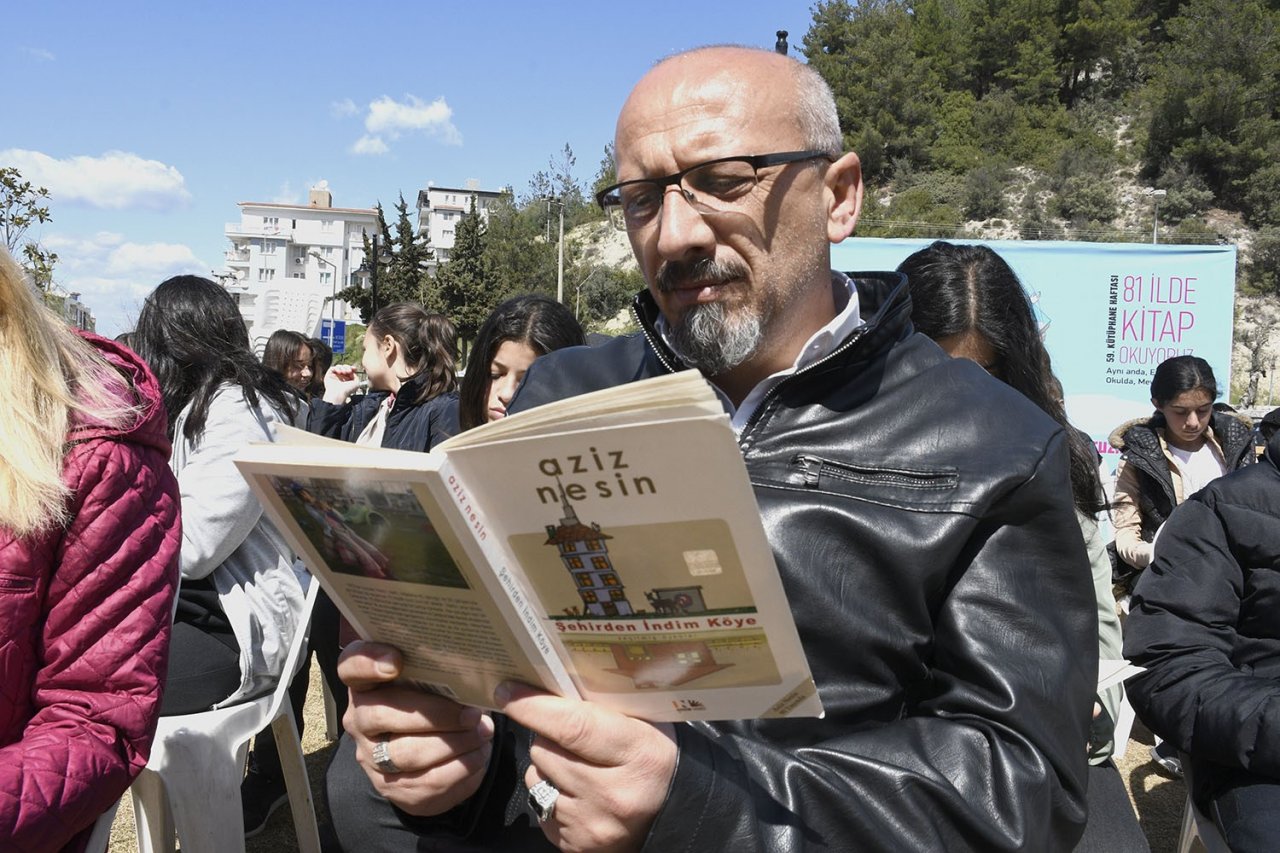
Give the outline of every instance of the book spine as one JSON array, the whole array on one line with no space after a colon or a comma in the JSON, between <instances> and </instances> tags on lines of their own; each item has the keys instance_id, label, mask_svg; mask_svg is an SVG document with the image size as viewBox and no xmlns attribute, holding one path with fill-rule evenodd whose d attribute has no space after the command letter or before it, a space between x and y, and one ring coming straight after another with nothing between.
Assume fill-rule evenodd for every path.
<instances>
[{"instance_id":1,"label":"book spine","mask_svg":"<svg viewBox=\"0 0 1280 853\"><path fill-rule=\"evenodd\" d=\"M543 663L545 674L563 695L576 697L580 695L562 660L559 645L545 629L539 608L540 604L522 580L519 568L506 545L506 538L492 527L483 508L473 501L472 494L446 456L437 471L438 483L448 494L448 500L441 502L452 507L451 515L458 523L454 525L465 548L469 546L471 561L480 572L488 590L514 633L520 634L522 629L531 649Z\"/></svg>"}]
</instances>

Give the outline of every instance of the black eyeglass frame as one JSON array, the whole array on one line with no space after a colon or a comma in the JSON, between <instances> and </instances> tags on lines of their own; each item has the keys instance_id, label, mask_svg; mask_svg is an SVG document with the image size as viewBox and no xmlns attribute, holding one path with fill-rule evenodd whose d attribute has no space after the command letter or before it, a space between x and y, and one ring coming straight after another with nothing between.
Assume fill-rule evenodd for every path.
<instances>
[{"instance_id":1,"label":"black eyeglass frame","mask_svg":"<svg viewBox=\"0 0 1280 853\"><path fill-rule=\"evenodd\" d=\"M638 179L621 182L602 189L595 196L597 204L608 214L610 207L621 207L620 191L625 187L639 185L657 186L665 199L666 188L674 185L680 187L683 180L690 173L707 167L729 162L746 162L756 173L761 168L820 159L835 162L839 156L828 151L810 149L755 155L743 155L718 158L696 164L678 172L663 177ZM759 178L757 173L755 179L758 186ZM651 219L641 225L648 225Z\"/></svg>"}]
</instances>

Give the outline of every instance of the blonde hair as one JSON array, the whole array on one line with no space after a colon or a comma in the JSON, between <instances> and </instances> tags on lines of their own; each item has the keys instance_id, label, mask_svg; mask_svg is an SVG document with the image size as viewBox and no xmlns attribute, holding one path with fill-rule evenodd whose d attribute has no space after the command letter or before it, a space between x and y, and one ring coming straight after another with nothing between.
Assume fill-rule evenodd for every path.
<instances>
[{"instance_id":1,"label":"blonde hair","mask_svg":"<svg viewBox=\"0 0 1280 853\"><path fill-rule=\"evenodd\" d=\"M21 538L65 522L70 489L61 481L68 429L74 412L94 423L120 427L136 417L138 409L123 402L131 397L120 393L126 382L97 351L44 305L11 255L0 247L0 377L0 460L0 527Z\"/></svg>"}]
</instances>

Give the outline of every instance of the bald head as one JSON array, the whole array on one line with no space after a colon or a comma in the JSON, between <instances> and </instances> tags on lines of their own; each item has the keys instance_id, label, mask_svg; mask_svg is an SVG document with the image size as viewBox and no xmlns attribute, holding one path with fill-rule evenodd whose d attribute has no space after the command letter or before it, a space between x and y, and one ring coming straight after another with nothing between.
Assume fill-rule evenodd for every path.
<instances>
[{"instance_id":1,"label":"bald head","mask_svg":"<svg viewBox=\"0 0 1280 853\"><path fill-rule=\"evenodd\" d=\"M838 153L844 148L833 94L824 79L806 64L771 51L739 46L713 46L693 49L660 60L636 85L621 112L618 125L621 130L630 108L650 103L655 94L668 93L670 110L705 102L706 97L724 97L761 119L799 130L799 145L804 148Z\"/></svg>"}]
</instances>

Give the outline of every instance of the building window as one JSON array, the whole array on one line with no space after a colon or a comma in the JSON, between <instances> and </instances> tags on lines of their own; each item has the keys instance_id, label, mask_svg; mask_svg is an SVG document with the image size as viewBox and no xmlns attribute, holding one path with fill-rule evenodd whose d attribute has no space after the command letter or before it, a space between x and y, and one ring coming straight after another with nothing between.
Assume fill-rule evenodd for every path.
<instances>
[{"instance_id":1,"label":"building window","mask_svg":"<svg viewBox=\"0 0 1280 853\"><path fill-rule=\"evenodd\" d=\"M578 569L583 568L583 563L580 557L570 557L566 559L566 564L572 569Z\"/></svg>"},{"instance_id":2,"label":"building window","mask_svg":"<svg viewBox=\"0 0 1280 853\"><path fill-rule=\"evenodd\" d=\"M594 586L593 579L589 573L585 572L574 573L575 582L578 587L582 588Z\"/></svg>"},{"instance_id":3,"label":"building window","mask_svg":"<svg viewBox=\"0 0 1280 853\"><path fill-rule=\"evenodd\" d=\"M601 570L607 570L611 568L608 558L596 556L592 558L592 563L594 569Z\"/></svg>"},{"instance_id":4,"label":"building window","mask_svg":"<svg viewBox=\"0 0 1280 853\"><path fill-rule=\"evenodd\" d=\"M607 573L602 576L603 585L610 586L615 586L619 585L619 580L617 574ZM597 568L603 568L602 566Z\"/></svg>"},{"instance_id":5,"label":"building window","mask_svg":"<svg viewBox=\"0 0 1280 853\"><path fill-rule=\"evenodd\" d=\"M581 596L584 602L590 604L598 603L598 598L595 592L588 590L581 591Z\"/></svg>"},{"instance_id":6,"label":"building window","mask_svg":"<svg viewBox=\"0 0 1280 853\"><path fill-rule=\"evenodd\" d=\"M263 222L264 229L278 231L279 229L279 221L278 217L264 217Z\"/></svg>"},{"instance_id":7,"label":"building window","mask_svg":"<svg viewBox=\"0 0 1280 853\"><path fill-rule=\"evenodd\" d=\"M276 270L271 268L259 268L259 272L258 281L272 281L275 277Z\"/></svg>"},{"instance_id":8,"label":"building window","mask_svg":"<svg viewBox=\"0 0 1280 853\"><path fill-rule=\"evenodd\" d=\"M625 600L625 592L621 589L614 589L610 591L610 599L613 601L620 601Z\"/></svg>"},{"instance_id":9,"label":"building window","mask_svg":"<svg viewBox=\"0 0 1280 853\"><path fill-rule=\"evenodd\" d=\"M261 250L262 254L275 254L277 247L277 241L264 239L261 244Z\"/></svg>"},{"instance_id":10,"label":"building window","mask_svg":"<svg viewBox=\"0 0 1280 853\"><path fill-rule=\"evenodd\" d=\"M334 247L330 246L324 246L323 249L323 255L328 258L328 257L332 257L334 251Z\"/></svg>"},{"instance_id":11,"label":"building window","mask_svg":"<svg viewBox=\"0 0 1280 853\"><path fill-rule=\"evenodd\" d=\"M332 272L325 271L320 273L320 283L324 285L328 285L332 283Z\"/></svg>"},{"instance_id":12,"label":"building window","mask_svg":"<svg viewBox=\"0 0 1280 853\"><path fill-rule=\"evenodd\" d=\"M321 220L321 232L329 232L333 230L334 220Z\"/></svg>"},{"instance_id":13,"label":"building window","mask_svg":"<svg viewBox=\"0 0 1280 853\"><path fill-rule=\"evenodd\" d=\"M300 272L296 272L291 275L292 278L297 279L304 279L305 275Z\"/></svg>"},{"instance_id":14,"label":"building window","mask_svg":"<svg viewBox=\"0 0 1280 853\"><path fill-rule=\"evenodd\" d=\"M588 540L586 544L587 550L592 551L597 551L601 550L600 544L600 540Z\"/></svg>"}]
</instances>

